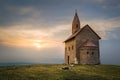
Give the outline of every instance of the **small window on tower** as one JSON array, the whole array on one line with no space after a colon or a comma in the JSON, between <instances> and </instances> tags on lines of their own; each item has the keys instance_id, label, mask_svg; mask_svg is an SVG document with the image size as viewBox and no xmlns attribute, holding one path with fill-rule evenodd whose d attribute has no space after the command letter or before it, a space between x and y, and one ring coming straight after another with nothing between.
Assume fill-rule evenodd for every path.
<instances>
[{"instance_id":1,"label":"small window on tower","mask_svg":"<svg viewBox=\"0 0 120 80\"><path fill-rule=\"evenodd\" d=\"M74 48L74 46L72 46L72 51Z\"/></svg>"},{"instance_id":2,"label":"small window on tower","mask_svg":"<svg viewBox=\"0 0 120 80\"><path fill-rule=\"evenodd\" d=\"M76 28L78 29L78 24L76 24Z\"/></svg>"},{"instance_id":3,"label":"small window on tower","mask_svg":"<svg viewBox=\"0 0 120 80\"><path fill-rule=\"evenodd\" d=\"M89 52L86 53L89 54Z\"/></svg>"}]
</instances>

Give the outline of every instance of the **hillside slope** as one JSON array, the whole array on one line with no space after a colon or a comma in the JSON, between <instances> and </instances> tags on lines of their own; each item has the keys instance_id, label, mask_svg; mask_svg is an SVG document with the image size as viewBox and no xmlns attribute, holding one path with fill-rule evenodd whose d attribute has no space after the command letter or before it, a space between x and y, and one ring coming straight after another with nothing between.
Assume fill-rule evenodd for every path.
<instances>
[{"instance_id":1,"label":"hillside slope","mask_svg":"<svg viewBox=\"0 0 120 80\"><path fill-rule=\"evenodd\" d=\"M65 66L66 65L31 65L27 66L12 66L0 67L0 80L120 80L120 66L104 65L76 65L72 67L73 66L69 66L69 70L62 70L61 68Z\"/></svg>"}]
</instances>

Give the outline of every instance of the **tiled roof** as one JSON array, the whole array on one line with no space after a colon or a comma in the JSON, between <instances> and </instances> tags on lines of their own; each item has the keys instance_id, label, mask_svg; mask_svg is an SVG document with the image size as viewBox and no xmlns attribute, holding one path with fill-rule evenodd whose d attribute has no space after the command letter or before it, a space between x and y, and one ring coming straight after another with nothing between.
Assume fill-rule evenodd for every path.
<instances>
[{"instance_id":1,"label":"tiled roof","mask_svg":"<svg viewBox=\"0 0 120 80\"><path fill-rule=\"evenodd\" d=\"M85 25L82 29L80 29L75 33L73 34L64 41L65 42L70 40L76 37L78 33L80 33L85 27L89 27L93 33L94 33L99 37L97 38L101 39L95 31L91 28L90 27L89 25Z\"/></svg>"},{"instance_id":2,"label":"tiled roof","mask_svg":"<svg viewBox=\"0 0 120 80\"><path fill-rule=\"evenodd\" d=\"M81 45L81 46L85 46L89 47L90 46L97 47L97 45L95 45L92 41L88 40Z\"/></svg>"}]
</instances>

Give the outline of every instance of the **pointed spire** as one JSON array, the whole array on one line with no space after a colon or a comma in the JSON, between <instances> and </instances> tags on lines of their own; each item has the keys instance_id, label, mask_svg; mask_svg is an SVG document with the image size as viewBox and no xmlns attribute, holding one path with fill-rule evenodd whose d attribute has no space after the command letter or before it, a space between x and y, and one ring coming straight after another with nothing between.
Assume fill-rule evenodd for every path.
<instances>
[{"instance_id":1,"label":"pointed spire","mask_svg":"<svg viewBox=\"0 0 120 80\"><path fill-rule=\"evenodd\" d=\"M72 34L76 33L80 28L80 23L79 18L77 14L77 9L75 9L75 14L72 24Z\"/></svg>"},{"instance_id":2,"label":"pointed spire","mask_svg":"<svg viewBox=\"0 0 120 80\"><path fill-rule=\"evenodd\" d=\"M77 9L75 9L75 16L77 16Z\"/></svg>"},{"instance_id":3,"label":"pointed spire","mask_svg":"<svg viewBox=\"0 0 120 80\"><path fill-rule=\"evenodd\" d=\"M77 13L77 9L75 9L75 13Z\"/></svg>"}]
</instances>

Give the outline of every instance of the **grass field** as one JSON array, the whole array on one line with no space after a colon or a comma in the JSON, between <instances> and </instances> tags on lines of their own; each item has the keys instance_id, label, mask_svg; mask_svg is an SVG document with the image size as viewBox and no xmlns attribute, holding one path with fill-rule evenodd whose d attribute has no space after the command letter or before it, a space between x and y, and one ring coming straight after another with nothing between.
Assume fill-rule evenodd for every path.
<instances>
[{"instance_id":1,"label":"grass field","mask_svg":"<svg viewBox=\"0 0 120 80\"><path fill-rule=\"evenodd\" d=\"M72 67L73 66L69 66L69 70L62 70L61 68L65 66L66 65L30 65L26 66L3 66L5 67L1 66L0 69L0 80L120 80L120 66L104 65L76 65Z\"/></svg>"}]
</instances>

